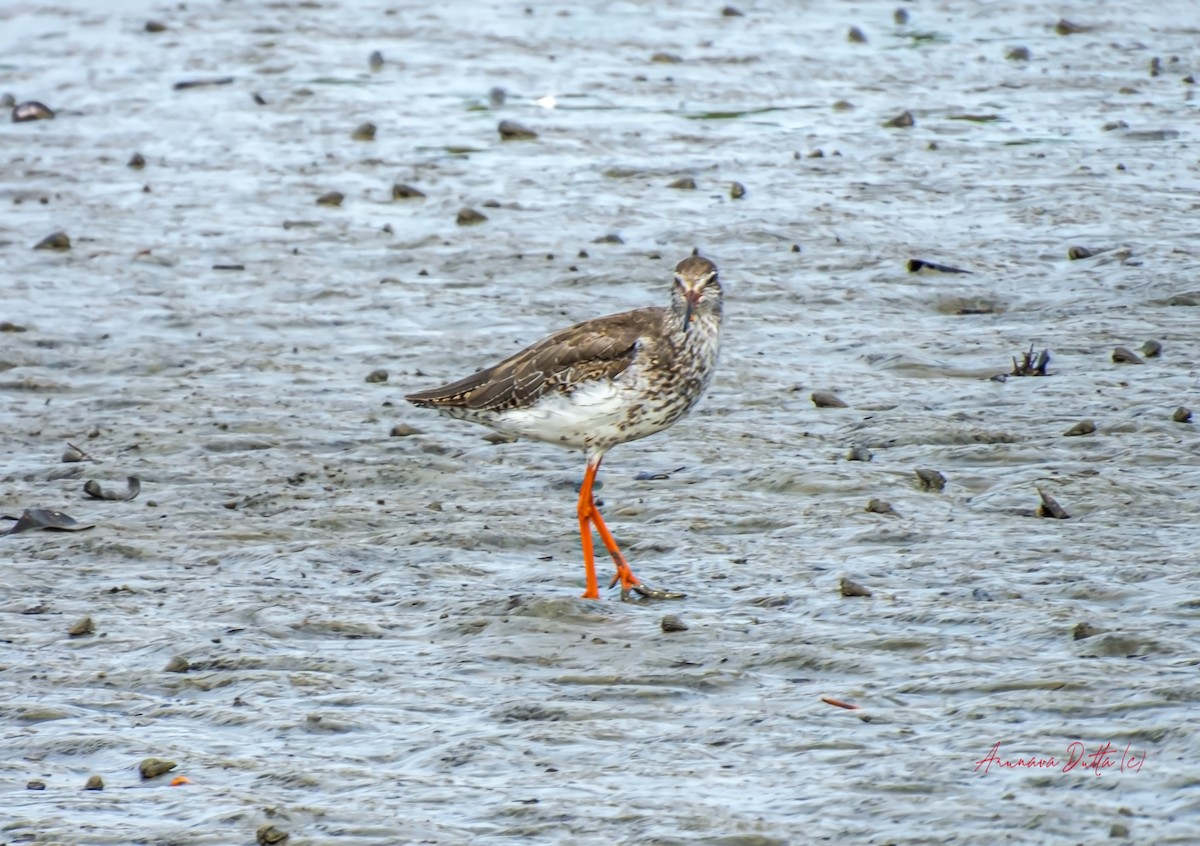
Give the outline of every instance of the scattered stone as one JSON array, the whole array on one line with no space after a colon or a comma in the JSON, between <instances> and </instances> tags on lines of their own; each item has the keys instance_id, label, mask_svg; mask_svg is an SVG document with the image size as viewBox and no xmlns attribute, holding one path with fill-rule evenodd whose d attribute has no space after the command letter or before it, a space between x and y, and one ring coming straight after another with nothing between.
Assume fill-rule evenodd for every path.
<instances>
[{"instance_id":1,"label":"scattered stone","mask_svg":"<svg viewBox=\"0 0 1200 846\"><path fill-rule=\"evenodd\" d=\"M91 775L87 780L83 789L91 791L102 791L104 788L104 783L102 777L98 775Z\"/></svg>"},{"instance_id":2,"label":"scattered stone","mask_svg":"<svg viewBox=\"0 0 1200 846\"><path fill-rule=\"evenodd\" d=\"M1096 431L1096 427L1093 421L1089 420L1084 420L1076 424L1064 433L1064 436L1070 437L1073 436L1079 436L1091 434Z\"/></svg>"},{"instance_id":3,"label":"scattered stone","mask_svg":"<svg viewBox=\"0 0 1200 846\"><path fill-rule=\"evenodd\" d=\"M1154 340L1148 340L1143 345L1141 349L1142 353L1148 358L1156 358L1161 356L1163 348L1161 342Z\"/></svg>"},{"instance_id":4,"label":"scattered stone","mask_svg":"<svg viewBox=\"0 0 1200 846\"><path fill-rule=\"evenodd\" d=\"M865 510L871 513L886 514L899 516L890 503L876 498L871 498L867 504Z\"/></svg>"},{"instance_id":5,"label":"scattered stone","mask_svg":"<svg viewBox=\"0 0 1200 846\"><path fill-rule=\"evenodd\" d=\"M492 108L499 108L506 104L507 92L503 87L495 86L489 90L488 94L489 106Z\"/></svg>"},{"instance_id":6,"label":"scattered stone","mask_svg":"<svg viewBox=\"0 0 1200 846\"><path fill-rule=\"evenodd\" d=\"M375 140L377 127L372 122L364 122L355 129L352 134L352 139L357 141L370 142Z\"/></svg>"},{"instance_id":7,"label":"scattered stone","mask_svg":"<svg viewBox=\"0 0 1200 846\"><path fill-rule=\"evenodd\" d=\"M172 88L175 90L186 90L196 88L228 85L234 82L234 77L221 77L217 78L194 80L187 80L175 83Z\"/></svg>"},{"instance_id":8,"label":"scattered stone","mask_svg":"<svg viewBox=\"0 0 1200 846\"><path fill-rule=\"evenodd\" d=\"M1020 363L1013 357L1013 367L1012 376L1047 376L1046 370L1050 359L1049 350L1044 350L1035 357L1033 344L1028 351L1023 354L1023 359Z\"/></svg>"},{"instance_id":9,"label":"scattered stone","mask_svg":"<svg viewBox=\"0 0 1200 846\"><path fill-rule=\"evenodd\" d=\"M885 122L883 126L889 128L909 128L915 126L915 120L911 112L907 110Z\"/></svg>"},{"instance_id":10,"label":"scattered stone","mask_svg":"<svg viewBox=\"0 0 1200 846\"><path fill-rule=\"evenodd\" d=\"M140 494L140 480L135 476L127 476L126 481L127 487L126 491L118 491L106 490L95 479L85 481L84 491L87 496L93 499L113 501L132 501Z\"/></svg>"},{"instance_id":11,"label":"scattered stone","mask_svg":"<svg viewBox=\"0 0 1200 846\"><path fill-rule=\"evenodd\" d=\"M420 190L410 185L399 183L395 183L392 187L391 191L393 200L414 199L426 198L426 194Z\"/></svg>"},{"instance_id":12,"label":"scattered stone","mask_svg":"<svg viewBox=\"0 0 1200 846\"><path fill-rule=\"evenodd\" d=\"M1125 363L1141 365L1145 363L1139 356L1124 346L1117 346L1112 353L1112 361L1115 363Z\"/></svg>"},{"instance_id":13,"label":"scattered stone","mask_svg":"<svg viewBox=\"0 0 1200 846\"><path fill-rule=\"evenodd\" d=\"M854 461L869 462L873 459L873 455L868 448L861 446L852 446L848 451L846 458L849 461Z\"/></svg>"},{"instance_id":14,"label":"scattered stone","mask_svg":"<svg viewBox=\"0 0 1200 846\"><path fill-rule=\"evenodd\" d=\"M851 26L847 34L847 41L851 43L867 43L868 39L862 29L857 26Z\"/></svg>"},{"instance_id":15,"label":"scattered stone","mask_svg":"<svg viewBox=\"0 0 1200 846\"><path fill-rule=\"evenodd\" d=\"M1070 516L1053 497L1046 493L1039 487L1037 489L1041 502L1037 510L1037 516L1042 518L1063 519L1069 519Z\"/></svg>"},{"instance_id":16,"label":"scattered stone","mask_svg":"<svg viewBox=\"0 0 1200 846\"><path fill-rule=\"evenodd\" d=\"M127 163L127 167L137 170L140 170L144 168L146 163L142 154L135 152Z\"/></svg>"},{"instance_id":17,"label":"scattered stone","mask_svg":"<svg viewBox=\"0 0 1200 846\"><path fill-rule=\"evenodd\" d=\"M381 70L385 62L381 51L375 50L370 55L368 59L369 68L374 72Z\"/></svg>"},{"instance_id":18,"label":"scattered stone","mask_svg":"<svg viewBox=\"0 0 1200 846\"><path fill-rule=\"evenodd\" d=\"M173 761L154 757L150 757L141 761L138 766L139 774L143 780L149 780L168 772L176 767L177 763Z\"/></svg>"},{"instance_id":19,"label":"scattered stone","mask_svg":"<svg viewBox=\"0 0 1200 846\"><path fill-rule=\"evenodd\" d=\"M943 490L946 484L946 479L942 473L936 470L923 468L918 468L915 471L920 489L928 491L939 491Z\"/></svg>"},{"instance_id":20,"label":"scattered stone","mask_svg":"<svg viewBox=\"0 0 1200 846\"><path fill-rule=\"evenodd\" d=\"M493 432L486 435L484 435L482 439L489 443L496 445L506 444L515 442L520 439L515 436L505 434L498 432Z\"/></svg>"},{"instance_id":21,"label":"scattered stone","mask_svg":"<svg viewBox=\"0 0 1200 846\"><path fill-rule=\"evenodd\" d=\"M94 634L95 630L94 622L90 616L85 616L73 624L67 631L69 637L79 637Z\"/></svg>"},{"instance_id":22,"label":"scattered stone","mask_svg":"<svg viewBox=\"0 0 1200 846\"><path fill-rule=\"evenodd\" d=\"M31 508L25 510L12 526L6 532L0 532L0 535L9 535L31 530L40 529L60 531L81 531L93 528L95 524L80 524L73 518L63 512L49 509ZM2 519L12 519L10 516Z\"/></svg>"},{"instance_id":23,"label":"scattered stone","mask_svg":"<svg viewBox=\"0 0 1200 846\"><path fill-rule=\"evenodd\" d=\"M1103 631L1087 622L1080 622L1072 630L1073 640L1079 640L1086 639L1101 633Z\"/></svg>"},{"instance_id":24,"label":"scattered stone","mask_svg":"<svg viewBox=\"0 0 1200 846\"><path fill-rule=\"evenodd\" d=\"M167 26L162 22L154 20L148 20L144 26L144 30L149 33L160 33L167 30Z\"/></svg>"},{"instance_id":25,"label":"scattered stone","mask_svg":"<svg viewBox=\"0 0 1200 846\"><path fill-rule=\"evenodd\" d=\"M683 59L678 55L665 52L656 52L651 56L650 63L677 64L682 63Z\"/></svg>"},{"instance_id":26,"label":"scattered stone","mask_svg":"<svg viewBox=\"0 0 1200 846\"><path fill-rule=\"evenodd\" d=\"M667 187L675 189L686 190L695 190L697 186L695 180L691 177L682 177L671 182Z\"/></svg>"},{"instance_id":27,"label":"scattered stone","mask_svg":"<svg viewBox=\"0 0 1200 846\"><path fill-rule=\"evenodd\" d=\"M337 207L341 206L345 196L341 192L335 191L330 191L318 197L316 201L318 205Z\"/></svg>"},{"instance_id":28,"label":"scattered stone","mask_svg":"<svg viewBox=\"0 0 1200 846\"><path fill-rule=\"evenodd\" d=\"M660 623L661 630L665 633L669 633L687 631L689 627L684 623L678 615L668 614L663 617Z\"/></svg>"},{"instance_id":29,"label":"scattered stone","mask_svg":"<svg viewBox=\"0 0 1200 846\"><path fill-rule=\"evenodd\" d=\"M831 392L819 391L814 391L810 398L816 408L844 408L848 407L847 403Z\"/></svg>"},{"instance_id":30,"label":"scattered stone","mask_svg":"<svg viewBox=\"0 0 1200 846\"><path fill-rule=\"evenodd\" d=\"M390 437L406 437L414 435L423 434L423 430L417 428L407 424L396 424L391 429L389 433Z\"/></svg>"},{"instance_id":31,"label":"scattered stone","mask_svg":"<svg viewBox=\"0 0 1200 846\"><path fill-rule=\"evenodd\" d=\"M726 5L722 10L721 14L725 17L741 17L745 14L739 9L731 5Z\"/></svg>"},{"instance_id":32,"label":"scattered stone","mask_svg":"<svg viewBox=\"0 0 1200 846\"><path fill-rule=\"evenodd\" d=\"M88 455L81 450L73 445L68 444L61 456L61 462L66 463L75 463L82 462Z\"/></svg>"},{"instance_id":33,"label":"scattered stone","mask_svg":"<svg viewBox=\"0 0 1200 846\"><path fill-rule=\"evenodd\" d=\"M66 251L71 249L71 242L69 237L66 232L59 231L47 236L37 243L34 247L35 250L45 250Z\"/></svg>"},{"instance_id":34,"label":"scattered stone","mask_svg":"<svg viewBox=\"0 0 1200 846\"><path fill-rule=\"evenodd\" d=\"M0 321L0 332L22 333L27 331L27 327L23 325L13 323L4 319L3 321Z\"/></svg>"},{"instance_id":35,"label":"scattered stone","mask_svg":"<svg viewBox=\"0 0 1200 846\"><path fill-rule=\"evenodd\" d=\"M1075 24L1062 17L1056 24L1054 30L1059 36L1064 36L1083 33L1089 31L1091 27Z\"/></svg>"},{"instance_id":36,"label":"scattered stone","mask_svg":"<svg viewBox=\"0 0 1200 846\"><path fill-rule=\"evenodd\" d=\"M175 673L187 673L190 669L190 663L185 657L178 655L170 659L164 668L164 672Z\"/></svg>"},{"instance_id":37,"label":"scattered stone","mask_svg":"<svg viewBox=\"0 0 1200 846\"><path fill-rule=\"evenodd\" d=\"M288 832L278 829L272 825L267 824L261 826L256 830L255 834L257 846L277 846L286 842L290 836Z\"/></svg>"},{"instance_id":38,"label":"scattered stone","mask_svg":"<svg viewBox=\"0 0 1200 846\"><path fill-rule=\"evenodd\" d=\"M258 93L256 92L252 94L252 98L255 103L260 106L264 106L267 105L267 101Z\"/></svg>"},{"instance_id":39,"label":"scattered stone","mask_svg":"<svg viewBox=\"0 0 1200 846\"><path fill-rule=\"evenodd\" d=\"M1030 49L1024 46L1017 46L1009 49L1005 54L1005 58L1010 61L1019 61L1026 62L1031 60L1032 56Z\"/></svg>"},{"instance_id":40,"label":"scattered stone","mask_svg":"<svg viewBox=\"0 0 1200 846\"><path fill-rule=\"evenodd\" d=\"M12 107L11 118L14 123L54 119L55 115L54 111L40 102L34 101L27 101L16 104Z\"/></svg>"},{"instance_id":41,"label":"scattered stone","mask_svg":"<svg viewBox=\"0 0 1200 846\"><path fill-rule=\"evenodd\" d=\"M1068 258L1073 261L1089 258L1097 254L1097 251L1083 246L1071 246L1067 252Z\"/></svg>"},{"instance_id":42,"label":"scattered stone","mask_svg":"<svg viewBox=\"0 0 1200 846\"><path fill-rule=\"evenodd\" d=\"M973 272L962 269L921 259L908 259L906 266L908 273L927 273L931 272L953 274L969 274Z\"/></svg>"},{"instance_id":43,"label":"scattered stone","mask_svg":"<svg viewBox=\"0 0 1200 846\"><path fill-rule=\"evenodd\" d=\"M1172 418L1174 422L1183 423L1190 423L1192 418L1192 411L1184 406L1179 406L1174 412Z\"/></svg>"},{"instance_id":44,"label":"scattered stone","mask_svg":"<svg viewBox=\"0 0 1200 846\"><path fill-rule=\"evenodd\" d=\"M840 592L843 597L871 597L873 594L868 588L857 582L844 576L839 579L839 588Z\"/></svg>"},{"instance_id":45,"label":"scattered stone","mask_svg":"<svg viewBox=\"0 0 1200 846\"><path fill-rule=\"evenodd\" d=\"M473 208L465 207L458 212L456 218L456 223L461 226L476 225L484 222L488 220L486 216Z\"/></svg>"},{"instance_id":46,"label":"scattered stone","mask_svg":"<svg viewBox=\"0 0 1200 846\"><path fill-rule=\"evenodd\" d=\"M33 779L27 782L26 786L26 790L39 791L47 789L44 781L37 779Z\"/></svg>"},{"instance_id":47,"label":"scattered stone","mask_svg":"<svg viewBox=\"0 0 1200 846\"><path fill-rule=\"evenodd\" d=\"M1152 77L1157 77L1161 75L1162 71L1162 63L1161 58L1156 56L1151 59L1149 66L1149 75Z\"/></svg>"},{"instance_id":48,"label":"scattered stone","mask_svg":"<svg viewBox=\"0 0 1200 846\"><path fill-rule=\"evenodd\" d=\"M897 8L893 13L893 17L894 23L898 26L905 26L909 21L909 14L907 10L903 8Z\"/></svg>"},{"instance_id":49,"label":"scattered stone","mask_svg":"<svg viewBox=\"0 0 1200 846\"><path fill-rule=\"evenodd\" d=\"M1105 123L1102 127L1102 131L1108 132L1112 131L1128 129L1130 124L1123 120L1113 120Z\"/></svg>"},{"instance_id":50,"label":"scattered stone","mask_svg":"<svg viewBox=\"0 0 1200 846\"><path fill-rule=\"evenodd\" d=\"M594 239L593 239L592 243L599 244L623 244L625 243L622 237L616 233L609 233Z\"/></svg>"},{"instance_id":51,"label":"scattered stone","mask_svg":"<svg viewBox=\"0 0 1200 846\"><path fill-rule=\"evenodd\" d=\"M842 99L835 102L831 108L835 111L853 111L856 107L849 101Z\"/></svg>"},{"instance_id":52,"label":"scattered stone","mask_svg":"<svg viewBox=\"0 0 1200 846\"><path fill-rule=\"evenodd\" d=\"M736 181L731 183L730 190L730 195L731 199L736 200L743 198L746 194L746 187L741 183Z\"/></svg>"},{"instance_id":53,"label":"scattered stone","mask_svg":"<svg viewBox=\"0 0 1200 846\"><path fill-rule=\"evenodd\" d=\"M508 120L502 120L498 126L498 131L501 139L505 141L520 140L532 140L537 138L538 134L533 130L514 121Z\"/></svg>"},{"instance_id":54,"label":"scattered stone","mask_svg":"<svg viewBox=\"0 0 1200 846\"><path fill-rule=\"evenodd\" d=\"M389 377L388 370L380 368L372 371L366 376L365 381L368 383L379 383L386 382Z\"/></svg>"}]
</instances>

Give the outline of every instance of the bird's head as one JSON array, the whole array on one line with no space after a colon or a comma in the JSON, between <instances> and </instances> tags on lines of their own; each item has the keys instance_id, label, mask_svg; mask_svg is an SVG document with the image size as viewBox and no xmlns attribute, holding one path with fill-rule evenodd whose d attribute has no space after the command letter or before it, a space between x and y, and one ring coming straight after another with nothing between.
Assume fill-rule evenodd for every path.
<instances>
[{"instance_id":1,"label":"bird's head","mask_svg":"<svg viewBox=\"0 0 1200 846\"><path fill-rule=\"evenodd\" d=\"M692 256L680 262L675 268L672 298L672 309L679 318L686 333L696 321L721 317L723 293L718 278L718 268L708 259L698 256Z\"/></svg>"}]
</instances>

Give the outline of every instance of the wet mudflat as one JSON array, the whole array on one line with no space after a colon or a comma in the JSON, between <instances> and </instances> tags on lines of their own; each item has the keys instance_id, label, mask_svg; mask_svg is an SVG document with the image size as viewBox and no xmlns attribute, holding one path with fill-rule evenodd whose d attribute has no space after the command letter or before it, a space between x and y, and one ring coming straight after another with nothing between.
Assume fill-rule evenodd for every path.
<instances>
[{"instance_id":1,"label":"wet mudflat","mask_svg":"<svg viewBox=\"0 0 1200 846\"><path fill-rule=\"evenodd\" d=\"M1178 407L1199 407L1195 35L1188 3L913 5L901 21L894 3L792 5L769 0L722 13L721 4L401 4L369 3L9 4L0 13L2 89L55 110L55 119L0 124L0 513L58 509L93 529L0 536L0 843L362 843L958 843L1196 842L1196 785L1198 436ZM573 512L582 458L535 443L491 444L484 430L409 409L401 394L457 377L573 321L666 300L670 267L696 248L721 266L729 304L723 362L707 401L671 433L614 450L604 466L604 512L642 579L689 594L670 604L585 603ZM1051 351L1045 374L996 379L1031 349ZM149 757L176 765L144 780L137 767ZM909 271L912 258L971 272ZM90 479L116 500L85 495ZM668 613L688 628L663 632Z\"/></svg>"}]
</instances>

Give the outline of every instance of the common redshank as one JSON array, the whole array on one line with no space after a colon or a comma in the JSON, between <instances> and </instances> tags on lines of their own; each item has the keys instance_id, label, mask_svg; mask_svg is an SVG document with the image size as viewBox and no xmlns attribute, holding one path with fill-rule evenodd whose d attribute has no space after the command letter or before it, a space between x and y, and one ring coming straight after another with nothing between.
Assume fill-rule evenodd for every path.
<instances>
[{"instance_id":1,"label":"common redshank","mask_svg":"<svg viewBox=\"0 0 1200 846\"><path fill-rule=\"evenodd\" d=\"M723 297L716 266L710 260L693 255L676 265L669 307L642 308L586 321L557 332L502 361L443 387L408 395L405 399L420 407L431 408L453 418L478 423L508 435L537 440L585 452L586 470L579 493L577 509L586 577L585 599L599 599L592 532L594 526L617 569L610 586L620 583L622 599L632 590L649 598L678 598L681 594L649 588L635 576L593 501L593 487L602 459L611 447L661 432L685 416L705 392L718 359Z\"/></svg>"}]
</instances>

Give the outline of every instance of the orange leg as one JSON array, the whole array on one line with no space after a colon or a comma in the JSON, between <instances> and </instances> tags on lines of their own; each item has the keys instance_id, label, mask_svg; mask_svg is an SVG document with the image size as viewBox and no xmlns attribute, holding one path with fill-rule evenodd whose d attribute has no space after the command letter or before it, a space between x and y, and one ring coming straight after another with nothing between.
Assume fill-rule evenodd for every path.
<instances>
[{"instance_id":1,"label":"orange leg","mask_svg":"<svg viewBox=\"0 0 1200 846\"><path fill-rule=\"evenodd\" d=\"M589 457L577 506L586 577L586 588L583 598L599 599L598 585L595 572L594 545L590 530L594 526L616 566L616 574L610 584L610 588L620 582L622 599L626 599L631 590L649 599L670 599L683 598L684 594L666 590L648 588L635 576L613 537L594 502L593 487L603 455Z\"/></svg>"},{"instance_id":2,"label":"orange leg","mask_svg":"<svg viewBox=\"0 0 1200 846\"><path fill-rule=\"evenodd\" d=\"M587 599L600 599L595 571L593 539L591 533L591 519L595 509L592 497L592 489L601 459L589 459L583 482L581 486L577 509L585 568L586 586L585 592L582 596Z\"/></svg>"}]
</instances>

